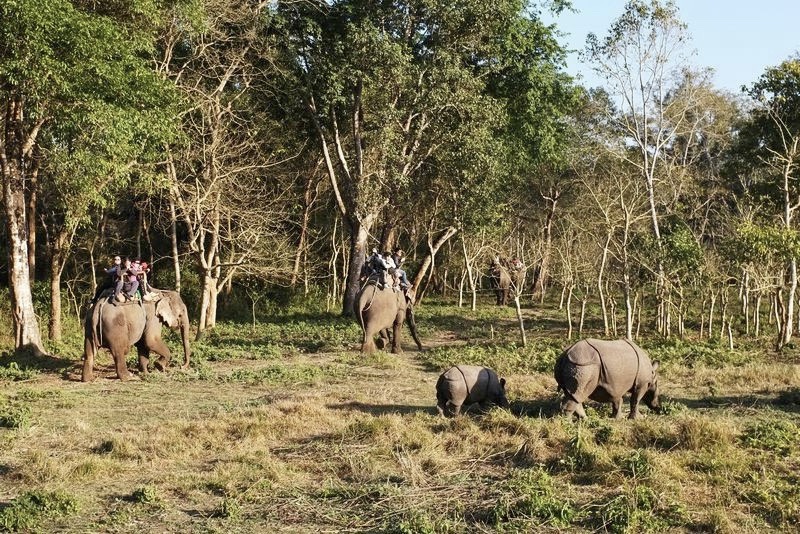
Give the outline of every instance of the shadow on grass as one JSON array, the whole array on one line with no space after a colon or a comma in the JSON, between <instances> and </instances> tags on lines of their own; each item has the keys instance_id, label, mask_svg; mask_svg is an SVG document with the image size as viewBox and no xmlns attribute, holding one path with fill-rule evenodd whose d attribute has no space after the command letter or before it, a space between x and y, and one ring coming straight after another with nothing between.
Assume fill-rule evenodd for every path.
<instances>
[{"instance_id":1,"label":"shadow on grass","mask_svg":"<svg viewBox=\"0 0 800 534\"><path fill-rule=\"evenodd\" d=\"M792 413L800 413L800 388L791 388L778 393L770 392L758 392L739 395L721 396L708 396L700 398L680 398L670 397L669 400L682 404L690 409L698 409L702 410L709 409L735 408L756 409L771 408Z\"/></svg>"},{"instance_id":2,"label":"shadow on grass","mask_svg":"<svg viewBox=\"0 0 800 534\"><path fill-rule=\"evenodd\" d=\"M33 346L27 345L13 351L7 351L0 355L0 367L10 367L15 366L21 369L34 370L42 372L63 372L74 367L75 363L72 359L61 359L48 354L43 353Z\"/></svg>"},{"instance_id":3,"label":"shadow on grass","mask_svg":"<svg viewBox=\"0 0 800 534\"><path fill-rule=\"evenodd\" d=\"M426 406L393 404L370 404L354 401L335 404L328 404L326 407L330 409L358 411L376 416L392 414L399 414L403 415L419 413L436 414L438 413L434 405Z\"/></svg>"},{"instance_id":4,"label":"shadow on grass","mask_svg":"<svg viewBox=\"0 0 800 534\"><path fill-rule=\"evenodd\" d=\"M512 414L520 417L545 418L551 418L559 415L560 411L560 401L556 398L539 399L522 401L515 401L511 402L510 410Z\"/></svg>"}]
</instances>

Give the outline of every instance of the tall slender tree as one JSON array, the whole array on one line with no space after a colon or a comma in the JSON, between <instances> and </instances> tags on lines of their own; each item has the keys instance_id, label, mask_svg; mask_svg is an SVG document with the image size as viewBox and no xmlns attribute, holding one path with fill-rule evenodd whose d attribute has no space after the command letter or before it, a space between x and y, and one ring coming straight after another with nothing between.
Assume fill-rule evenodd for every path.
<instances>
[{"instance_id":1,"label":"tall slender tree","mask_svg":"<svg viewBox=\"0 0 800 534\"><path fill-rule=\"evenodd\" d=\"M44 132L53 125L67 122L76 117L104 117L103 124L112 124L115 114L129 114L120 128L132 127L131 136L142 135L160 123L147 116L147 111L163 107L162 93L163 87L146 60L151 44L147 20L139 14L151 12L138 2L113 6L76 5L66 0L23 1L0 3L0 41L9 45L0 47L0 102L3 110L0 116L0 162L6 230L9 237L9 281L16 348L27 347L42 353L43 346L31 295L27 235L30 227L25 195L40 162L35 156ZM69 143L68 139L52 137L59 143Z\"/></svg>"}]
</instances>

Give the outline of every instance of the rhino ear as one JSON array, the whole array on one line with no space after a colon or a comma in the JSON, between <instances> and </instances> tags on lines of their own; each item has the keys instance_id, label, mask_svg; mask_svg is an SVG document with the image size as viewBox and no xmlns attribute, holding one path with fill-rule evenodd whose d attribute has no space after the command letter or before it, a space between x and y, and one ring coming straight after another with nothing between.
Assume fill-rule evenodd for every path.
<instances>
[{"instance_id":1,"label":"rhino ear","mask_svg":"<svg viewBox=\"0 0 800 534\"><path fill-rule=\"evenodd\" d=\"M657 360L653 362L652 365L653 372L655 372L658 370L659 366L659 360L658 362Z\"/></svg>"},{"instance_id":2,"label":"rhino ear","mask_svg":"<svg viewBox=\"0 0 800 534\"><path fill-rule=\"evenodd\" d=\"M501 387L505 388L506 382L505 378L501 378L500 381L500 383Z\"/></svg>"}]
</instances>

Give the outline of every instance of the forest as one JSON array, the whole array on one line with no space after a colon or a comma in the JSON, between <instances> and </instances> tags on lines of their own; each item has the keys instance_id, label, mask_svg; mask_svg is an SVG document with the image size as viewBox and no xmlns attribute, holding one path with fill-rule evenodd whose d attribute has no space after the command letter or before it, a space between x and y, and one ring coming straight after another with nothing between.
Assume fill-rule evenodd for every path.
<instances>
[{"instance_id":1,"label":"forest","mask_svg":"<svg viewBox=\"0 0 800 534\"><path fill-rule=\"evenodd\" d=\"M734 94L713 86L713 66L696 66L689 31L672 0L630 0L604 33L589 35L581 55L604 84L589 88L568 74L558 14L575 8L566 0L0 0L0 166L2 185L0 305L10 312L0 323L0 479L0 529L27 530L54 520L64 532L137 530L430 532L507 531L785 531L800 525L800 400L798 283L800 183L800 56L783 58ZM101 378L80 384L85 314L115 255L146 260L152 287L177 291L187 305L192 337L191 368L179 372L175 337L166 337L174 355L170 371L118 382L103 353L95 364ZM588 337L635 340L662 362L663 412L623 426L606 421L605 406L591 405L587 425L557 418L553 364L564 347ZM359 355L362 334L353 317L365 264L372 251L404 250L424 351ZM434 415L434 385L438 373L459 362L491 366L508 379L511 410L439 420ZM489 267L514 258L526 267L506 306L496 306Z\"/></svg>"}]
</instances>

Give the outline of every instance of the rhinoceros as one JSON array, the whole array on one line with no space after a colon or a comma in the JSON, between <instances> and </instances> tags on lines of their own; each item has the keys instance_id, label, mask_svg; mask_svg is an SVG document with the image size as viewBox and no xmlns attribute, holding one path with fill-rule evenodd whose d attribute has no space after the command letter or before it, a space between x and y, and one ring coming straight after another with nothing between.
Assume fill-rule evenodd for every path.
<instances>
[{"instance_id":1,"label":"rhinoceros","mask_svg":"<svg viewBox=\"0 0 800 534\"><path fill-rule=\"evenodd\" d=\"M444 416L449 411L448 407L452 408L452 416L458 416L463 405L478 403L484 406L488 401L502 407L507 407L508 403L505 393L505 379L499 379L495 371L486 367L467 365L457 365L447 370L440 375L436 385L437 407L439 414Z\"/></svg>"},{"instance_id":2,"label":"rhinoceros","mask_svg":"<svg viewBox=\"0 0 800 534\"><path fill-rule=\"evenodd\" d=\"M554 373L559 389L564 390L564 399L561 405L562 412L569 417L576 413L580 419L586 417L582 404L588 398L601 402L609 402L613 405L612 416L619 419L622 415L621 410L623 396L627 393L631 393L630 410L629 419L638 418L638 405L641 400L654 411L659 411L659 394L657 370L659 366L658 361L652 362L645 351L632 342L625 340L608 341L593 339L584 339L572 345L557 360Z\"/></svg>"}]
</instances>

